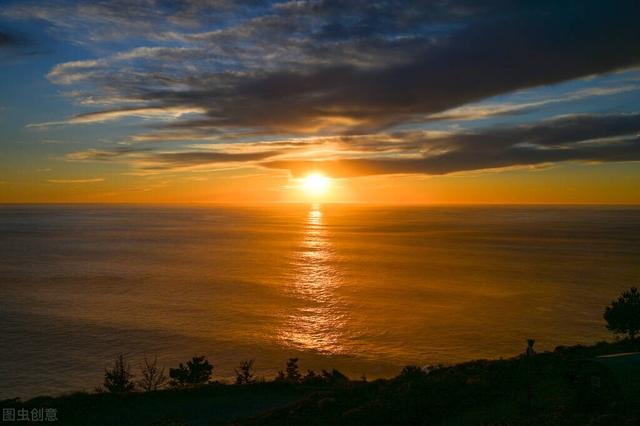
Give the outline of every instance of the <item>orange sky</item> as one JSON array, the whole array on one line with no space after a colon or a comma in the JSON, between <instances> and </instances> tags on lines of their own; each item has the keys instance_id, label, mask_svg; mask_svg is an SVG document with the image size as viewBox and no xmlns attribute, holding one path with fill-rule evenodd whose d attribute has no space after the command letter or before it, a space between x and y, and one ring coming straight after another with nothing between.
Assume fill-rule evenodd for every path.
<instances>
[{"instance_id":1,"label":"orange sky","mask_svg":"<svg viewBox=\"0 0 640 426\"><path fill-rule=\"evenodd\" d=\"M310 194L299 179L293 178L286 172L252 168L215 172L196 171L167 175L134 176L115 173L69 175L69 179L47 179L48 171L23 176L21 184L0 184L0 203L79 203L219 203L250 204L288 202L334 202L397 204L550 203L594 203L639 204L640 200L640 170L631 162L627 167L603 164L567 164L534 170L522 169L470 172L441 176L407 175L388 175L332 179L326 193L319 195Z\"/></svg>"}]
</instances>

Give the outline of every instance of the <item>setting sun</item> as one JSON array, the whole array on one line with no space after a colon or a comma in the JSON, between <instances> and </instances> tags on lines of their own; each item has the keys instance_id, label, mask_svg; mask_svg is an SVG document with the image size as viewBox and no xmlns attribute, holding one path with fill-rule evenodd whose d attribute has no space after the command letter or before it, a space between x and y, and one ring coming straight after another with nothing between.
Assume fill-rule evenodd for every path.
<instances>
[{"instance_id":1,"label":"setting sun","mask_svg":"<svg viewBox=\"0 0 640 426\"><path fill-rule=\"evenodd\" d=\"M327 177L320 173L312 173L305 177L302 181L302 187L308 194L316 196L326 193L329 188L330 184L330 178Z\"/></svg>"}]
</instances>

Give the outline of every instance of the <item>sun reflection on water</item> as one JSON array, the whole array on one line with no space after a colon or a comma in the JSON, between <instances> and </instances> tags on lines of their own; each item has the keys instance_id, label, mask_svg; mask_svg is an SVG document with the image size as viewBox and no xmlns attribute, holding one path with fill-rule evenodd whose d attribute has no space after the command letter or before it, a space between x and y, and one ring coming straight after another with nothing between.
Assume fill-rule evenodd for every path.
<instances>
[{"instance_id":1,"label":"sun reflection on water","mask_svg":"<svg viewBox=\"0 0 640 426\"><path fill-rule=\"evenodd\" d=\"M344 350L341 344L345 317L336 290L340 283L340 277L333 265L335 253L326 226L323 222L323 215L319 205L313 205L307 216L304 237L293 261L294 281L292 291L298 302L288 317L285 328L279 333L279 338L285 345L304 350L311 350L327 354L338 354Z\"/></svg>"}]
</instances>

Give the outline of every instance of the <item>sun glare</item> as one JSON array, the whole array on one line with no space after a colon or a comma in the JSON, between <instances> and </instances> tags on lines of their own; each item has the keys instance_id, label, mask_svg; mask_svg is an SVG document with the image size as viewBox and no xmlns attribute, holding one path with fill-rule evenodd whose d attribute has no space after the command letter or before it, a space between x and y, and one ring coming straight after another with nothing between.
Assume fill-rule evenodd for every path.
<instances>
[{"instance_id":1,"label":"sun glare","mask_svg":"<svg viewBox=\"0 0 640 426\"><path fill-rule=\"evenodd\" d=\"M326 193L330 185L330 178L327 177L320 173L312 173L302 179L302 187L307 193L311 195L318 196Z\"/></svg>"}]
</instances>

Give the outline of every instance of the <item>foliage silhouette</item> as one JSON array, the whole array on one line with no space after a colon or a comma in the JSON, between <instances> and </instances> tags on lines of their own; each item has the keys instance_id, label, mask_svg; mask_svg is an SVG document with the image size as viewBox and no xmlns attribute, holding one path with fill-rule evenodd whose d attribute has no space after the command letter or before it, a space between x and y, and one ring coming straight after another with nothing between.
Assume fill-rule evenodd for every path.
<instances>
[{"instance_id":1,"label":"foliage silhouette","mask_svg":"<svg viewBox=\"0 0 640 426\"><path fill-rule=\"evenodd\" d=\"M0 401L0 408L24 408L54 407L65 414L64 424L97 426L153 424L159 425L206 424L232 424L250 426L357 424L380 425L431 424L490 425L636 425L640 419L640 366L633 352L640 352L640 339L626 339L610 343L602 342L592 346L557 347L553 352L540 352L529 357L530 376L523 368L523 356L506 359L472 361L450 366L409 367L394 378L365 381L341 380L342 374L334 371L308 372L303 376L301 385L260 380L255 385L241 386L218 383L214 385L154 392L130 392L122 394L93 394L79 393L52 398L42 396L26 402L16 399ZM529 409L527 389L529 379L533 390L532 409ZM121 370L126 371L125 361L120 359Z\"/></svg>"},{"instance_id":2,"label":"foliage silhouette","mask_svg":"<svg viewBox=\"0 0 640 426\"><path fill-rule=\"evenodd\" d=\"M349 381L348 377L336 369L332 369L331 371L322 370L322 378L324 382L334 385L341 384L345 383Z\"/></svg>"},{"instance_id":3,"label":"foliage silhouette","mask_svg":"<svg viewBox=\"0 0 640 426\"><path fill-rule=\"evenodd\" d=\"M137 382L138 386L145 391L153 391L157 390L163 386L167 379L164 373L164 367L159 369L157 365L157 356L151 363L145 356L144 360L144 364L141 369L141 374L142 378Z\"/></svg>"},{"instance_id":4,"label":"foliage silhouette","mask_svg":"<svg viewBox=\"0 0 640 426\"><path fill-rule=\"evenodd\" d=\"M624 292L605 309L604 318L607 323L607 329L617 334L627 334L630 339L635 339L636 335L640 332L640 293L636 287L633 287Z\"/></svg>"},{"instance_id":5,"label":"foliage silhouette","mask_svg":"<svg viewBox=\"0 0 640 426\"><path fill-rule=\"evenodd\" d=\"M300 382L302 376L301 376L298 365L298 358L291 358L287 361L286 368L286 375L287 381L294 383Z\"/></svg>"},{"instance_id":6,"label":"foliage silhouette","mask_svg":"<svg viewBox=\"0 0 640 426\"><path fill-rule=\"evenodd\" d=\"M181 363L178 368L170 368L169 375L171 379L170 385L174 386L183 386L205 384L209 382L212 374L213 367L204 356L199 357L193 357L191 361L188 361L186 366Z\"/></svg>"},{"instance_id":7,"label":"foliage silhouette","mask_svg":"<svg viewBox=\"0 0 640 426\"><path fill-rule=\"evenodd\" d=\"M405 379L418 379L426 375L424 371L419 367L414 365L407 365L402 369L400 374L399 377Z\"/></svg>"},{"instance_id":8,"label":"foliage silhouette","mask_svg":"<svg viewBox=\"0 0 640 426\"><path fill-rule=\"evenodd\" d=\"M255 382L253 371L254 359L249 359L251 360L246 360L241 363L239 367L235 370L236 374L236 384L249 384Z\"/></svg>"},{"instance_id":9,"label":"foliage silhouette","mask_svg":"<svg viewBox=\"0 0 640 426\"><path fill-rule=\"evenodd\" d=\"M122 353L116 358L113 369L105 369L104 386L110 393L124 393L132 391L135 386L133 380L132 382L133 375L130 371L130 366L125 363L124 356Z\"/></svg>"},{"instance_id":10,"label":"foliage silhouette","mask_svg":"<svg viewBox=\"0 0 640 426\"><path fill-rule=\"evenodd\" d=\"M302 377L302 383L315 385L323 382L323 377L317 374L316 374L314 370L308 369L306 374Z\"/></svg>"},{"instance_id":11,"label":"foliage silhouette","mask_svg":"<svg viewBox=\"0 0 640 426\"><path fill-rule=\"evenodd\" d=\"M290 358L287 362L285 371L279 371L275 381L281 382L296 383L300 383L302 378L298 365L298 358Z\"/></svg>"}]
</instances>

